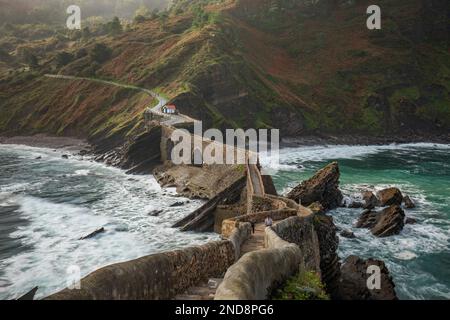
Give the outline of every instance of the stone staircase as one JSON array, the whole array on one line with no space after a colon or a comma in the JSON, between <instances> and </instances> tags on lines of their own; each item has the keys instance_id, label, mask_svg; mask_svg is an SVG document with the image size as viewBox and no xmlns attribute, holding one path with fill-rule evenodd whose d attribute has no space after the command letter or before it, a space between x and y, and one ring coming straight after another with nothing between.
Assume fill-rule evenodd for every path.
<instances>
[{"instance_id":1,"label":"stone staircase","mask_svg":"<svg viewBox=\"0 0 450 320\"><path fill-rule=\"evenodd\" d=\"M189 288L183 293L175 296L174 300L214 300L215 294L219 286L223 280L223 278L211 278L208 282L202 283L195 286ZM264 239L265 227L264 223L260 223L255 225L255 233L251 235L249 239L242 245L241 250L241 257L246 253L262 249L264 249L265 245Z\"/></svg>"},{"instance_id":2,"label":"stone staircase","mask_svg":"<svg viewBox=\"0 0 450 320\"><path fill-rule=\"evenodd\" d=\"M222 282L223 278L211 278L208 282L200 284L196 286L191 287L182 294L175 296L174 300L213 300L217 289L221 282Z\"/></svg>"},{"instance_id":3,"label":"stone staircase","mask_svg":"<svg viewBox=\"0 0 450 320\"><path fill-rule=\"evenodd\" d=\"M249 239L243 243L242 247L241 248L241 257L246 253L262 249L264 249L265 245L264 234L265 236L265 227L264 223L260 223L255 225L255 233L251 235Z\"/></svg>"}]
</instances>

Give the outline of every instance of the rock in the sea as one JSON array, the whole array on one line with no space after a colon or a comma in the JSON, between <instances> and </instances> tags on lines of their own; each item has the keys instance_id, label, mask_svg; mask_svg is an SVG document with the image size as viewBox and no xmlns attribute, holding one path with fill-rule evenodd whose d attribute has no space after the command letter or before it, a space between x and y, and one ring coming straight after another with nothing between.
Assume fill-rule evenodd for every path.
<instances>
[{"instance_id":1,"label":"rock in the sea","mask_svg":"<svg viewBox=\"0 0 450 320\"><path fill-rule=\"evenodd\" d=\"M345 229L340 232L340 234L341 236L347 238L356 238L355 234L352 231Z\"/></svg>"},{"instance_id":2,"label":"rock in the sea","mask_svg":"<svg viewBox=\"0 0 450 320\"><path fill-rule=\"evenodd\" d=\"M177 207L182 206L186 203L185 202L179 201L177 202L176 202L170 205L170 207Z\"/></svg>"},{"instance_id":3,"label":"rock in the sea","mask_svg":"<svg viewBox=\"0 0 450 320\"><path fill-rule=\"evenodd\" d=\"M408 216L405 220L405 224L416 224L418 222L417 219L409 217Z\"/></svg>"},{"instance_id":4,"label":"rock in the sea","mask_svg":"<svg viewBox=\"0 0 450 320\"><path fill-rule=\"evenodd\" d=\"M365 204L359 201L351 201L353 202L349 203L348 208L364 208L365 206Z\"/></svg>"},{"instance_id":5,"label":"rock in the sea","mask_svg":"<svg viewBox=\"0 0 450 320\"><path fill-rule=\"evenodd\" d=\"M98 229L91 233L85 236L80 238L79 240L84 240L92 238L101 233L105 232L105 230L103 226L102 228Z\"/></svg>"},{"instance_id":6,"label":"rock in the sea","mask_svg":"<svg viewBox=\"0 0 450 320\"><path fill-rule=\"evenodd\" d=\"M313 177L308 180L304 181L288 193L287 197L306 206L308 206L315 202L320 202L325 209L328 210L333 209L341 205L343 196L339 188L339 178L340 176L339 167L337 162L333 162L317 172Z\"/></svg>"},{"instance_id":7,"label":"rock in the sea","mask_svg":"<svg viewBox=\"0 0 450 320\"><path fill-rule=\"evenodd\" d=\"M372 209L378 206L379 205L379 201L378 199L373 192L369 191L365 191L363 192L362 193L362 197L365 203L363 207L365 209Z\"/></svg>"},{"instance_id":8,"label":"rock in the sea","mask_svg":"<svg viewBox=\"0 0 450 320\"><path fill-rule=\"evenodd\" d=\"M403 200L403 196L401 192L398 188L386 188L388 189L379 190L381 191L377 192L377 196L382 207L386 206L397 205L401 205L401 204Z\"/></svg>"},{"instance_id":9,"label":"rock in the sea","mask_svg":"<svg viewBox=\"0 0 450 320\"><path fill-rule=\"evenodd\" d=\"M149 212L148 215L151 216L156 217L160 215L163 211L164 210L153 210Z\"/></svg>"},{"instance_id":10,"label":"rock in the sea","mask_svg":"<svg viewBox=\"0 0 450 320\"><path fill-rule=\"evenodd\" d=\"M65 154L64 153L61 157L64 159L69 159L69 156Z\"/></svg>"},{"instance_id":11,"label":"rock in the sea","mask_svg":"<svg viewBox=\"0 0 450 320\"><path fill-rule=\"evenodd\" d=\"M385 237L393 235L400 233L404 226L405 212L397 205L393 205L387 208L386 208L379 212L371 211L373 210L366 210L362 213L357 222L356 225L357 228L368 228L371 230L372 234L378 237Z\"/></svg>"},{"instance_id":12,"label":"rock in the sea","mask_svg":"<svg viewBox=\"0 0 450 320\"><path fill-rule=\"evenodd\" d=\"M35 287L27 293L17 299L18 300L34 300L35 295L39 287L35 286L37 287Z\"/></svg>"},{"instance_id":13,"label":"rock in the sea","mask_svg":"<svg viewBox=\"0 0 450 320\"><path fill-rule=\"evenodd\" d=\"M380 260L372 259L364 260L356 256L349 256L344 262L341 268L341 278L338 291L338 298L342 300L398 300L395 290L395 285L384 262ZM368 284L374 284L369 278L375 275L369 269L370 266L375 266L379 268L380 272L380 284L379 289L371 287L369 288Z\"/></svg>"},{"instance_id":14,"label":"rock in the sea","mask_svg":"<svg viewBox=\"0 0 450 320\"><path fill-rule=\"evenodd\" d=\"M411 209L415 208L415 204L411 198L407 195L403 197L403 201L406 208Z\"/></svg>"},{"instance_id":15,"label":"rock in the sea","mask_svg":"<svg viewBox=\"0 0 450 320\"><path fill-rule=\"evenodd\" d=\"M42 158L42 156L39 156L34 159L36 160L41 160Z\"/></svg>"}]
</instances>

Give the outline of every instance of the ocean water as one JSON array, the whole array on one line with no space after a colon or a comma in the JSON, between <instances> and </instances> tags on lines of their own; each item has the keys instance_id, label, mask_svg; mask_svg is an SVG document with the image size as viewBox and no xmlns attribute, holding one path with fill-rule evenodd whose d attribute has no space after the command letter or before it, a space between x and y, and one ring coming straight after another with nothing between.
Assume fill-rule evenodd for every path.
<instances>
[{"instance_id":1,"label":"ocean water","mask_svg":"<svg viewBox=\"0 0 450 320\"><path fill-rule=\"evenodd\" d=\"M357 229L353 226L363 209L339 208L330 212L338 227L353 230L357 239L340 238L339 255L341 259L353 254L365 258L372 257L384 260L390 271L396 285L396 291L400 299L450 299L450 145L421 143L413 144L378 146L321 146L289 148L280 150L280 162L276 163L271 157L263 158L262 162L274 176L274 181L279 192L284 194L301 181L310 177L320 168L332 161L339 161L341 173L341 188L345 196L358 199L362 190L377 190L390 186L398 187L415 201L417 207L413 209L405 209L406 215L417 219L418 223L414 225L406 225L400 235L383 238L377 238L366 229Z\"/></svg>"},{"instance_id":2,"label":"ocean water","mask_svg":"<svg viewBox=\"0 0 450 320\"><path fill-rule=\"evenodd\" d=\"M67 160L61 158L63 151L12 145L0 145L0 299L14 299L39 286L36 297L42 298L67 286L67 281L72 278L73 266L78 267L82 277L103 266L140 257L145 255L207 242L219 238L214 234L183 233L169 227L175 222L200 206L201 201L192 201L176 196L175 189L162 190L152 176L130 176L118 169L108 167L81 157L73 157ZM101 227L106 231L92 239L78 240ZM153 210L164 210L157 218L147 214ZM189 202L180 207L169 207L179 201Z\"/></svg>"}]
</instances>

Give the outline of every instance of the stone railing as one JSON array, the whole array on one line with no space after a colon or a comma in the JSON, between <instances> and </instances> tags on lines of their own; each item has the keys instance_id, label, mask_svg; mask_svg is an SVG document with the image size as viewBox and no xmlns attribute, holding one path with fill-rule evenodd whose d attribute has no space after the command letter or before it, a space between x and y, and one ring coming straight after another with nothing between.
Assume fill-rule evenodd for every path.
<instances>
[{"instance_id":1,"label":"stone railing","mask_svg":"<svg viewBox=\"0 0 450 320\"><path fill-rule=\"evenodd\" d=\"M237 263L230 267L226 273L223 281L216 291L215 300L260 300L267 299L273 289L284 281L290 276L298 271L301 261L301 252L298 246L283 240L270 228L266 228L265 241L268 247L266 249L250 252L241 257Z\"/></svg>"},{"instance_id":2,"label":"stone railing","mask_svg":"<svg viewBox=\"0 0 450 320\"><path fill-rule=\"evenodd\" d=\"M200 246L146 256L132 261L110 265L93 272L81 280L81 290L75 290L65 289L46 298L50 300L151 300L170 299L183 292L190 287L214 277L221 277L225 272L235 261L236 256L235 247L239 241L239 237L244 238L245 232L241 230L241 234L235 236L234 241L216 241Z\"/></svg>"},{"instance_id":3,"label":"stone railing","mask_svg":"<svg viewBox=\"0 0 450 320\"><path fill-rule=\"evenodd\" d=\"M320 255L318 239L314 227L314 214L306 209L302 212L298 211L298 215L289 217L271 227L265 228L265 249L249 252L242 257L232 266L228 270L215 295L215 300L259 300L269 298L273 290L296 272L305 271L313 271L320 272Z\"/></svg>"},{"instance_id":4,"label":"stone railing","mask_svg":"<svg viewBox=\"0 0 450 320\"><path fill-rule=\"evenodd\" d=\"M244 242L250 237L252 230L251 224L249 223L242 223L236 227L231 234L228 239L233 245L235 252L235 261L237 261L241 255L241 247Z\"/></svg>"}]
</instances>

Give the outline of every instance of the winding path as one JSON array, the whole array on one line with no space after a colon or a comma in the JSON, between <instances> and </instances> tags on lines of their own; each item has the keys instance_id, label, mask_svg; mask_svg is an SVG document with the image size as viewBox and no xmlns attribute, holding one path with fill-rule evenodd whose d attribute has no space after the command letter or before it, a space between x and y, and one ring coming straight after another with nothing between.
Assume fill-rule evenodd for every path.
<instances>
[{"instance_id":1,"label":"winding path","mask_svg":"<svg viewBox=\"0 0 450 320\"><path fill-rule=\"evenodd\" d=\"M161 123L169 126L173 126L177 124L193 122L195 120L185 115L179 114L165 114L161 112L162 107L166 105L168 101L161 95L151 90L136 86L132 85L124 84L113 81L99 79L86 77L81 77L65 75L49 74L43 75L48 78L70 80L82 80L94 82L128 89L140 91L145 93L156 99L159 102L153 107L148 107L145 112L151 112L155 114L159 115L167 119L161 122Z\"/></svg>"}]
</instances>

